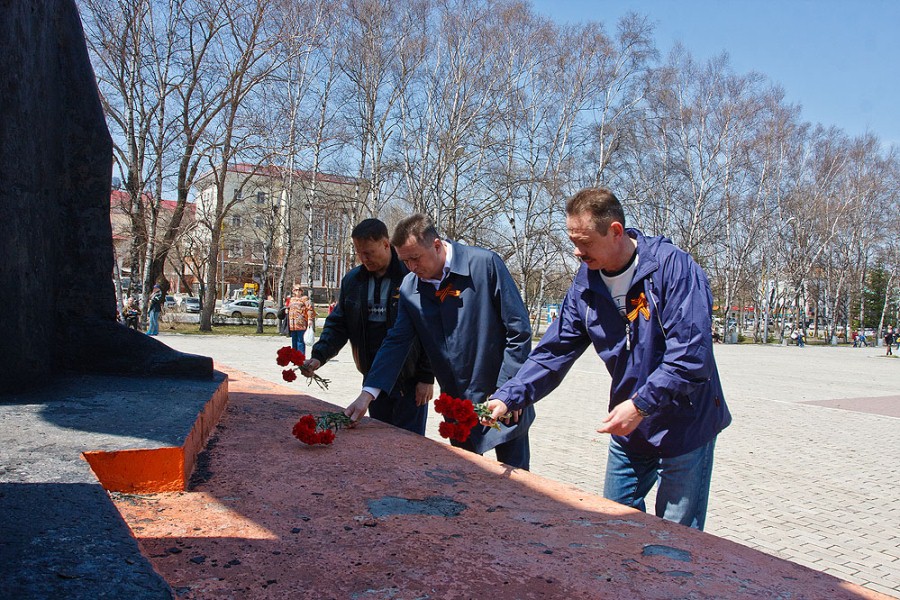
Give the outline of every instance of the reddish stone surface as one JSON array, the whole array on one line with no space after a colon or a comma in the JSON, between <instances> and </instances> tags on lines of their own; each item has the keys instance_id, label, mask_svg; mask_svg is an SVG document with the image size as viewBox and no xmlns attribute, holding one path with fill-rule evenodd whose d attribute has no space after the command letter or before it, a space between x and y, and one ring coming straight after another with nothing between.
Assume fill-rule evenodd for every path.
<instances>
[{"instance_id":1,"label":"reddish stone surface","mask_svg":"<svg viewBox=\"0 0 900 600\"><path fill-rule=\"evenodd\" d=\"M842 398L805 402L807 404L852 411L900 418L900 396L880 396L882 397Z\"/></svg>"},{"instance_id":2,"label":"reddish stone surface","mask_svg":"<svg viewBox=\"0 0 900 600\"><path fill-rule=\"evenodd\" d=\"M370 420L352 431L340 431L333 446L307 447L291 436L291 428L301 415L337 409L303 394L304 385L276 386L231 370L228 410L214 433L207 456L200 458L193 491L136 496L116 495L116 503L156 568L182 598L667 598L882 598L886 596L713 536L669 523L566 486Z\"/></svg>"}]
</instances>

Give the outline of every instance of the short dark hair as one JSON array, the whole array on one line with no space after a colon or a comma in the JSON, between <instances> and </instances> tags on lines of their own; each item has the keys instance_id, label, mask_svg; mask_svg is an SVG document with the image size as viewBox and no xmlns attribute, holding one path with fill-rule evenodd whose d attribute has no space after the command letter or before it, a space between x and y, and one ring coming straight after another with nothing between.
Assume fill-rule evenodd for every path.
<instances>
[{"instance_id":1,"label":"short dark hair","mask_svg":"<svg viewBox=\"0 0 900 600\"><path fill-rule=\"evenodd\" d=\"M406 244L411 236L414 238L419 245L427 246L439 238L438 232L431 218L420 212L400 221L394 230L391 240L391 244L397 248Z\"/></svg>"},{"instance_id":2,"label":"short dark hair","mask_svg":"<svg viewBox=\"0 0 900 600\"><path fill-rule=\"evenodd\" d=\"M566 215L571 216L586 212L590 213L594 227L600 235L605 235L611 223L618 222L625 228L625 215L621 204L615 195L607 188L597 187L599 188L586 188L581 190L568 200L566 206Z\"/></svg>"},{"instance_id":3,"label":"short dark hair","mask_svg":"<svg viewBox=\"0 0 900 600\"><path fill-rule=\"evenodd\" d=\"M387 227L383 222L378 219L372 218L365 219L355 226L351 233L351 238L357 240L362 240L375 241L387 239L389 238Z\"/></svg>"}]
</instances>

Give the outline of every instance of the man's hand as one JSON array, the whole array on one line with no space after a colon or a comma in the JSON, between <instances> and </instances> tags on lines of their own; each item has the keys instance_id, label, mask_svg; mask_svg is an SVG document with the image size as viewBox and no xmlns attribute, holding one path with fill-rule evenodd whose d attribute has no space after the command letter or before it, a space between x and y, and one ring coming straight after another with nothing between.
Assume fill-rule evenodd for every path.
<instances>
[{"instance_id":1,"label":"man's hand","mask_svg":"<svg viewBox=\"0 0 900 600\"><path fill-rule=\"evenodd\" d=\"M343 411L345 415L351 419L352 423L349 427L354 427L358 422L366 413L369 405L375 398L370 393L362 391L355 401Z\"/></svg>"},{"instance_id":2,"label":"man's hand","mask_svg":"<svg viewBox=\"0 0 900 600\"><path fill-rule=\"evenodd\" d=\"M602 421L603 425L596 431L599 433L605 433L615 435L624 436L629 434L635 430L643 418L637 410L633 402L629 399L614 407L610 413Z\"/></svg>"},{"instance_id":3,"label":"man's hand","mask_svg":"<svg viewBox=\"0 0 900 600\"><path fill-rule=\"evenodd\" d=\"M512 424L517 424L523 411L521 409L508 412L502 419L507 425Z\"/></svg>"},{"instance_id":4,"label":"man's hand","mask_svg":"<svg viewBox=\"0 0 900 600\"><path fill-rule=\"evenodd\" d=\"M506 404L500 400L496 399L489 399L485 404L491 411L491 419L481 419L481 424L487 426L493 426L497 420L508 418L507 412L508 408ZM514 411L518 413L519 411Z\"/></svg>"},{"instance_id":5,"label":"man's hand","mask_svg":"<svg viewBox=\"0 0 900 600\"><path fill-rule=\"evenodd\" d=\"M425 406L433 398L434 388L434 384L419 382L416 386L416 406Z\"/></svg>"},{"instance_id":6,"label":"man's hand","mask_svg":"<svg viewBox=\"0 0 900 600\"><path fill-rule=\"evenodd\" d=\"M310 358L305 361L301 367L300 371L303 376L307 377L311 377L313 374L321 365L320 361L314 358Z\"/></svg>"}]
</instances>

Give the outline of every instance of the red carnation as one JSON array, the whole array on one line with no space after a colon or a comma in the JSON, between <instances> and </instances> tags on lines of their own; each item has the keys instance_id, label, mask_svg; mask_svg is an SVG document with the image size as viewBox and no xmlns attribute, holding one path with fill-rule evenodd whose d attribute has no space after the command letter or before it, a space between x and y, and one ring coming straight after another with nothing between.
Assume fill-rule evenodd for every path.
<instances>
[{"instance_id":1,"label":"red carnation","mask_svg":"<svg viewBox=\"0 0 900 600\"><path fill-rule=\"evenodd\" d=\"M454 438L455 430L455 424L445 421L440 423L438 429L440 436L446 439Z\"/></svg>"},{"instance_id":2,"label":"red carnation","mask_svg":"<svg viewBox=\"0 0 900 600\"><path fill-rule=\"evenodd\" d=\"M277 352L276 363L280 366L285 367L293 363L294 366L281 372L283 379L288 382L292 382L297 379L296 370L301 369L306 360L304 353L289 346L280 348ZM321 377L320 375L314 373L308 376L308 383L314 382L322 389L328 389L329 380Z\"/></svg>"},{"instance_id":3,"label":"red carnation","mask_svg":"<svg viewBox=\"0 0 900 600\"><path fill-rule=\"evenodd\" d=\"M293 352L293 348L288 346L280 348L277 352L277 357L276 362L278 365L283 367L288 365L291 361L291 356Z\"/></svg>"},{"instance_id":4,"label":"red carnation","mask_svg":"<svg viewBox=\"0 0 900 600\"><path fill-rule=\"evenodd\" d=\"M479 418L471 401L464 399L454 398L443 392L434 402L435 410L447 419L439 425L439 434L443 437L459 442L464 442L469 438L471 431L479 422Z\"/></svg>"},{"instance_id":5,"label":"red carnation","mask_svg":"<svg viewBox=\"0 0 900 600\"><path fill-rule=\"evenodd\" d=\"M302 367L302 366L306 359L304 353L298 350L292 349L290 357L290 362L298 367Z\"/></svg>"},{"instance_id":6,"label":"red carnation","mask_svg":"<svg viewBox=\"0 0 900 600\"><path fill-rule=\"evenodd\" d=\"M331 445L336 437L335 430L350 424L350 419L342 413L326 413L319 417L315 417L310 414L302 416L294 426L292 432L297 439L309 445Z\"/></svg>"}]
</instances>

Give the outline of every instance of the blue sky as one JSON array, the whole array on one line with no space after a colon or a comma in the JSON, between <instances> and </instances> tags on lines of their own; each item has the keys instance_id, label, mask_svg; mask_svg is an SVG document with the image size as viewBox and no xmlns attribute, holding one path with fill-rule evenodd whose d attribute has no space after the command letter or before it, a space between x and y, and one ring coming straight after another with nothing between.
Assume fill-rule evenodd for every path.
<instances>
[{"instance_id":1,"label":"blue sky","mask_svg":"<svg viewBox=\"0 0 900 600\"><path fill-rule=\"evenodd\" d=\"M803 118L811 122L836 126L853 136L872 131L886 145L895 144L900 150L900 1L896 0L669 0L531 0L536 11L562 23L601 21L611 33L621 15L631 11L648 15L655 28L655 43L664 56L676 41L681 41L696 59L707 59L724 51L729 54L731 64L736 72L758 71L783 86L788 102L801 105Z\"/></svg>"}]
</instances>

